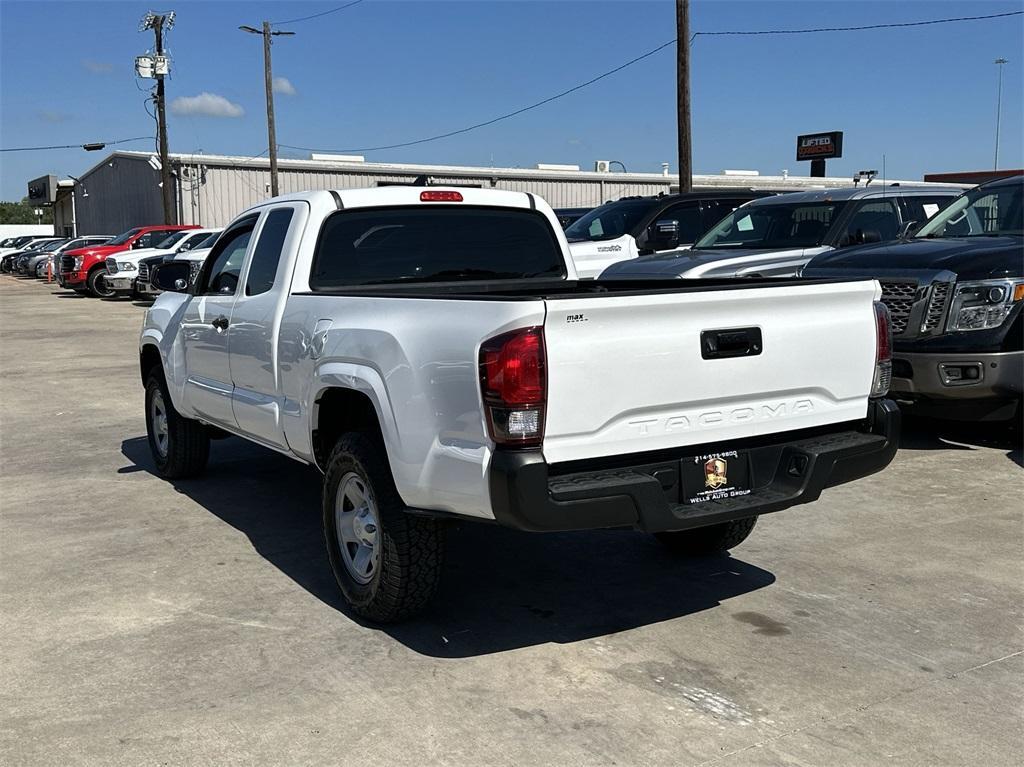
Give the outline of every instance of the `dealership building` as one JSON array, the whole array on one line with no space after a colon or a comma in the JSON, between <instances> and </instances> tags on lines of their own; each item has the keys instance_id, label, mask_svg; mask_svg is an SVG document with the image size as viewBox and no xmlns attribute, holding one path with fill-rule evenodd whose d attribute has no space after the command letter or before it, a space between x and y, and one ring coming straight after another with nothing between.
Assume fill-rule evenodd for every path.
<instances>
[{"instance_id":1,"label":"dealership building","mask_svg":"<svg viewBox=\"0 0 1024 767\"><path fill-rule=\"evenodd\" d=\"M626 196L642 196L669 193L678 189L678 176L670 175L666 163L661 173L613 172L613 163L597 160L592 171L569 165L538 165L533 168L506 168L365 162L362 157L314 154L308 159L279 159L279 187L282 194L321 189L343 189L419 183L481 187L534 193L556 208L587 208ZM48 175L28 183L32 203L54 205L55 233L70 235L77 233L119 233L137 225L164 223L159 161L149 152L116 151L78 177L63 179ZM270 197L269 159L196 154L170 154L174 223L222 227L245 209ZM852 179L782 175L764 176L752 171L727 171L712 175L693 175L695 189L734 187L793 191L850 186Z\"/></svg>"}]
</instances>

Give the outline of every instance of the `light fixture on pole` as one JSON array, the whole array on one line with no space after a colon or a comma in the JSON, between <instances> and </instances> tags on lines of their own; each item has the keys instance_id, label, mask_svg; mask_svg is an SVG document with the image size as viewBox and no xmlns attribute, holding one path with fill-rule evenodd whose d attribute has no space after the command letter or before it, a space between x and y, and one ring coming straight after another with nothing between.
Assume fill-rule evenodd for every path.
<instances>
[{"instance_id":1,"label":"light fixture on pole","mask_svg":"<svg viewBox=\"0 0 1024 767\"><path fill-rule=\"evenodd\" d=\"M272 36L289 35L294 35L294 32L284 31L272 31L270 22L264 21L262 25L262 30L246 25L239 26L240 30L253 34L262 35L264 44L264 61L268 132L271 185L271 195L276 197L279 193L278 178L276 133L274 111L271 53L271 40Z\"/></svg>"},{"instance_id":2,"label":"light fixture on pole","mask_svg":"<svg viewBox=\"0 0 1024 767\"><path fill-rule=\"evenodd\" d=\"M1003 76L1003 67L1008 61L1006 58L1000 57L993 62L998 66L998 86L996 123L994 163L993 170L998 170L999 145L1000 131L1001 107L1002 82Z\"/></svg>"}]
</instances>

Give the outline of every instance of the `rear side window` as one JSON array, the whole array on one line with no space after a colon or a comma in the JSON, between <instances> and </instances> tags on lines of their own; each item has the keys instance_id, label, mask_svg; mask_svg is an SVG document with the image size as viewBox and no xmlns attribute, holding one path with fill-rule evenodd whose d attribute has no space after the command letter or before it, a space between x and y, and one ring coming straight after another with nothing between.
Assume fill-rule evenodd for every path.
<instances>
[{"instance_id":1,"label":"rear side window","mask_svg":"<svg viewBox=\"0 0 1024 767\"><path fill-rule=\"evenodd\" d=\"M310 285L314 290L356 286L440 281L503 280L538 278L563 278L566 273L561 249L547 218L536 211L465 206L429 207L406 207L358 209L337 212L328 218L322 229L313 262Z\"/></svg>"},{"instance_id":2,"label":"rear side window","mask_svg":"<svg viewBox=\"0 0 1024 767\"><path fill-rule=\"evenodd\" d=\"M256 295L269 291L273 286L284 243L293 215L293 208L280 208L272 211L268 214L253 253L246 282L246 295Z\"/></svg>"}]
</instances>

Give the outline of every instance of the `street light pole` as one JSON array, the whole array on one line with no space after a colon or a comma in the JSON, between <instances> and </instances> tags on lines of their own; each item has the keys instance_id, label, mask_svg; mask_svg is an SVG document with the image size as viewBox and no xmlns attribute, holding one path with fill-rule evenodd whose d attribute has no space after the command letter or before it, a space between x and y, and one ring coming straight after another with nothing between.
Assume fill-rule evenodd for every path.
<instances>
[{"instance_id":1,"label":"street light pole","mask_svg":"<svg viewBox=\"0 0 1024 767\"><path fill-rule=\"evenodd\" d=\"M263 35L264 49L264 67L267 113L268 135L271 182L271 195L275 197L279 194L278 178L276 132L274 111L271 48L271 37L281 35L294 35L294 32L282 31L272 31L270 22L263 21L261 30L245 25L239 27L242 31Z\"/></svg>"},{"instance_id":2,"label":"street light pole","mask_svg":"<svg viewBox=\"0 0 1024 767\"><path fill-rule=\"evenodd\" d=\"M996 123L994 163L993 170L998 170L999 145L1001 113L1001 100L1003 72L1003 65L1009 62L1005 58L999 57L994 62L998 67L998 86Z\"/></svg>"}]
</instances>

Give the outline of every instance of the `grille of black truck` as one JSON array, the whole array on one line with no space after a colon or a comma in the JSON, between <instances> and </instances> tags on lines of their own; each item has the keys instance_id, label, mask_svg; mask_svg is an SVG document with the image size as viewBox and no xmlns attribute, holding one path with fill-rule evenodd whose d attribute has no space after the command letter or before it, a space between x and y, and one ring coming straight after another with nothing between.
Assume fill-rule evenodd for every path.
<instances>
[{"instance_id":1,"label":"grille of black truck","mask_svg":"<svg viewBox=\"0 0 1024 767\"><path fill-rule=\"evenodd\" d=\"M890 314L893 335L901 335L906 331L917 293L917 282L895 281L881 281L882 293L881 299L888 309Z\"/></svg>"},{"instance_id":2,"label":"grille of black truck","mask_svg":"<svg viewBox=\"0 0 1024 767\"><path fill-rule=\"evenodd\" d=\"M922 331L926 332L934 330L939 327L945 315L950 296L952 284L948 282L938 282L933 284L929 301L922 327Z\"/></svg>"}]
</instances>

